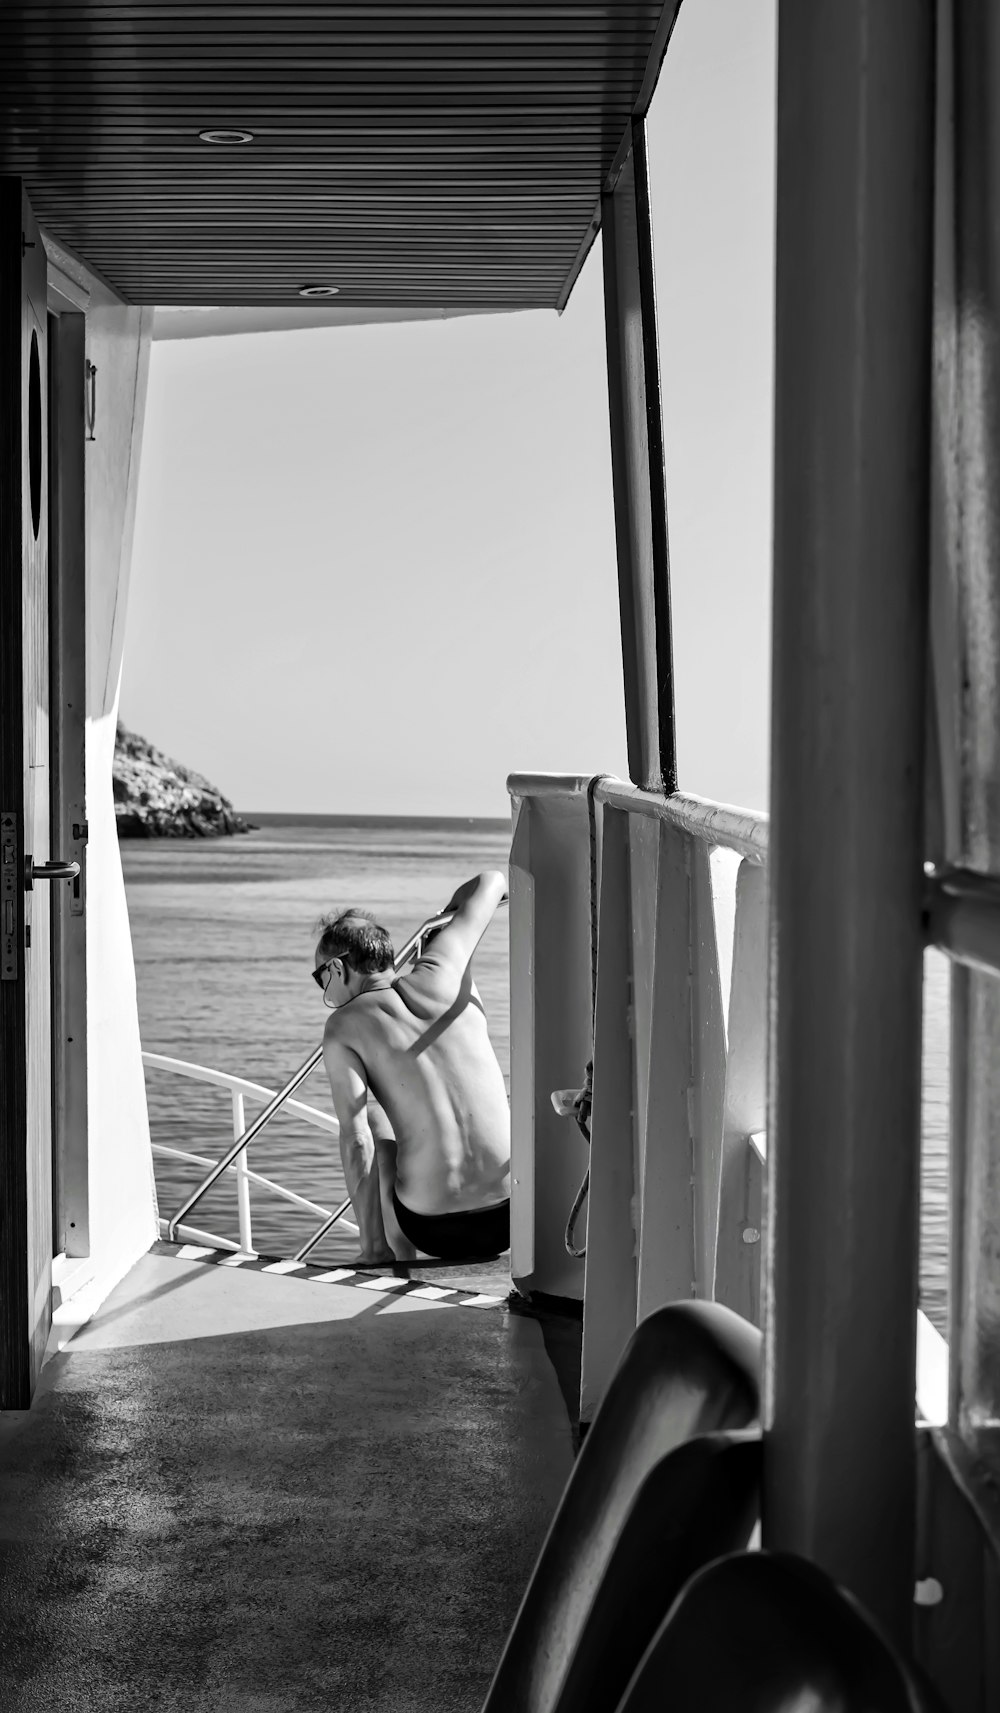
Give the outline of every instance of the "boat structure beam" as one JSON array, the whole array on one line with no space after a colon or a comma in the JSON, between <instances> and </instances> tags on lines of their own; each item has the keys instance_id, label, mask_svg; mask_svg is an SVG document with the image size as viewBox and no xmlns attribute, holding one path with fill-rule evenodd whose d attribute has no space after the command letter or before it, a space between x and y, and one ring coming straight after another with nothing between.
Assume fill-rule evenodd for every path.
<instances>
[{"instance_id":1,"label":"boat structure beam","mask_svg":"<svg viewBox=\"0 0 1000 1713\"><path fill-rule=\"evenodd\" d=\"M935 936L957 961L953 971L950 1344L952 1354L950 1426L972 1440L1000 1436L1000 987L1000 798L997 790L1000 707L1000 250L1000 114L997 109L1000 33L990 7L942 8L940 44L937 209L934 544L932 587L936 617L933 654L939 746L943 872L930 909Z\"/></svg>"},{"instance_id":2,"label":"boat structure beam","mask_svg":"<svg viewBox=\"0 0 1000 1713\"><path fill-rule=\"evenodd\" d=\"M647 155L644 120L632 124L629 143L616 176L601 198L610 424L629 771L633 783L648 790L673 792L677 785L667 519Z\"/></svg>"},{"instance_id":3,"label":"boat structure beam","mask_svg":"<svg viewBox=\"0 0 1000 1713\"><path fill-rule=\"evenodd\" d=\"M912 1631L916 1470L913 1412L918 1245L924 780L933 234L934 10L929 0L873 5L870 0L783 1L779 6L774 595L773 644L767 1320L763 1544L811 1559L855 1595L905 1648Z\"/></svg>"}]
</instances>

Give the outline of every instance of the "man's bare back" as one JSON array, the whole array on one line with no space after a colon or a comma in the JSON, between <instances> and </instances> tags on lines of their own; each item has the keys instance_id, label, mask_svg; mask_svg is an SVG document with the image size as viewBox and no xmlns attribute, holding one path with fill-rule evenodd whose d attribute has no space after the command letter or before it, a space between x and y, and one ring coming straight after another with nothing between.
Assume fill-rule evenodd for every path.
<instances>
[{"instance_id":1,"label":"man's bare back","mask_svg":"<svg viewBox=\"0 0 1000 1713\"><path fill-rule=\"evenodd\" d=\"M388 1260L401 1252L399 1220L407 1225L409 1213L435 1222L426 1229L434 1233L451 1218L505 1206L509 1194L510 1118L504 1080L489 1038L485 1012L471 976L471 956L505 892L505 876L493 870L459 887L448 907L455 919L435 935L410 971L394 978L391 970L359 975L345 958L323 958L324 941L316 949L316 971L331 965L326 992L338 1001L325 1027L324 1056L340 1128L345 1174L358 1218L363 1257ZM375 1126L371 1123L372 1099L377 1102ZM394 1185L385 1181L395 1165Z\"/></svg>"}]
</instances>

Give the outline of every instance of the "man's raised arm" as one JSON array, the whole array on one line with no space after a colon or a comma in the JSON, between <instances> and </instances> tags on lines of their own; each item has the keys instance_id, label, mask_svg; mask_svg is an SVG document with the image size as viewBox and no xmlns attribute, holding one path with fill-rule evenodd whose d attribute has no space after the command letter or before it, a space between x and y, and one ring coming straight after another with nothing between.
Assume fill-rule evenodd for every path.
<instances>
[{"instance_id":1,"label":"man's raised arm","mask_svg":"<svg viewBox=\"0 0 1000 1713\"><path fill-rule=\"evenodd\" d=\"M441 914L452 914L453 920L429 938L420 961L450 967L457 973L464 972L497 909L507 894L507 877L501 870L487 870L473 877L457 888Z\"/></svg>"},{"instance_id":2,"label":"man's raised arm","mask_svg":"<svg viewBox=\"0 0 1000 1713\"><path fill-rule=\"evenodd\" d=\"M339 1128L340 1153L348 1191L357 1218L361 1248L359 1260L375 1264L391 1263L395 1256L386 1238L381 1207L379 1172L375 1145L368 1117L368 1084L364 1066L356 1054L337 1039L329 1025L325 1035L323 1053Z\"/></svg>"}]
</instances>

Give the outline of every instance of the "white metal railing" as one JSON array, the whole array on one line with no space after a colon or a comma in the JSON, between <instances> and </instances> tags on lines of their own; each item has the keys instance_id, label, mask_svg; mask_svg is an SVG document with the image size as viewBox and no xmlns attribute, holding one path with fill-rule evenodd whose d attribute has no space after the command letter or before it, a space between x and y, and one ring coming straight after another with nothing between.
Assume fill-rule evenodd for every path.
<instances>
[{"instance_id":1,"label":"white metal railing","mask_svg":"<svg viewBox=\"0 0 1000 1713\"><path fill-rule=\"evenodd\" d=\"M255 1255L250 1202L251 1183L323 1219L323 1233L338 1219L345 1231L357 1236L358 1227L343 1215L350 1206L349 1198L333 1211L249 1168L245 1145L223 1169L235 1175L239 1222L240 1244L202 1229L160 1219L161 1234L169 1235L172 1223L175 1234L251 1256ZM260 1098L270 1104L275 1098L275 1091L251 1081L221 1071L144 1050L141 1057L146 1070L162 1071L230 1091L234 1144L246 1135L245 1097ZM283 1104L294 1115L335 1138L340 1132L335 1118L303 1102L288 1097ZM153 1153L215 1170L218 1163L202 1155L153 1142ZM319 1241L319 1234L307 1244L305 1253ZM295 1258L305 1258L301 1250Z\"/></svg>"},{"instance_id":2,"label":"white metal railing","mask_svg":"<svg viewBox=\"0 0 1000 1713\"><path fill-rule=\"evenodd\" d=\"M766 1150L768 825L765 817L687 795L658 796L608 777L524 775L508 780L516 816L511 861L512 1274L519 1288L583 1299L585 1333L580 1406L589 1420L636 1322L665 1302L696 1296L721 1302L761 1324ZM917 1320L917 1403L926 1421L944 1421L949 1347L922 1313ZM552 1090L593 1063L589 1145L560 1121L567 1100L552 1102ZM585 1263L564 1242L566 1218L586 1166L590 1170ZM969 940L972 903L952 882L947 902L952 940Z\"/></svg>"}]
</instances>

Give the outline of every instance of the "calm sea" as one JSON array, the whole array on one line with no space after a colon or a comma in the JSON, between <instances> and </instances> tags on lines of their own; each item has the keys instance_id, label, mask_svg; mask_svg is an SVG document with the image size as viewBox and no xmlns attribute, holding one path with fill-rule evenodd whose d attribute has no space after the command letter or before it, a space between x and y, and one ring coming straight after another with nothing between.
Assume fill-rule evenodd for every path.
<instances>
[{"instance_id":1,"label":"calm sea","mask_svg":"<svg viewBox=\"0 0 1000 1713\"><path fill-rule=\"evenodd\" d=\"M340 906L359 905L375 912L398 944L446 902L457 882L486 867L507 865L509 829L503 822L367 821L257 817L263 824L250 835L221 840L126 842L122 854L134 944L141 1032L144 1048L279 1087L319 1041L326 1014L318 990L309 977L318 915ZM928 954L925 989L924 1126L922 1297L929 1315L945 1331L946 1230L945 1209L948 1111L947 964L941 954ZM153 1143L216 1157L232 1137L229 1093L152 1070L146 1074ZM308 1125L281 1113L251 1148L251 1166L326 1207L345 1195L335 1143ZM506 913L500 913L477 953L476 972L501 1067L509 1077L508 950ZM318 1223L315 1217L255 1188L252 1197L255 1245L265 1253L290 1253ZM156 1171L161 1213L175 1212L204 1170L157 1155ZM204 1228L237 1239L234 1181L229 1175L225 1188L208 1195L191 1219ZM330 1112L329 1095L321 1067L299 1091L299 1098ZM337 1261L352 1250L350 1237L333 1237L315 1252L315 1259ZM260 1104L247 1100L248 1121Z\"/></svg>"}]
</instances>

